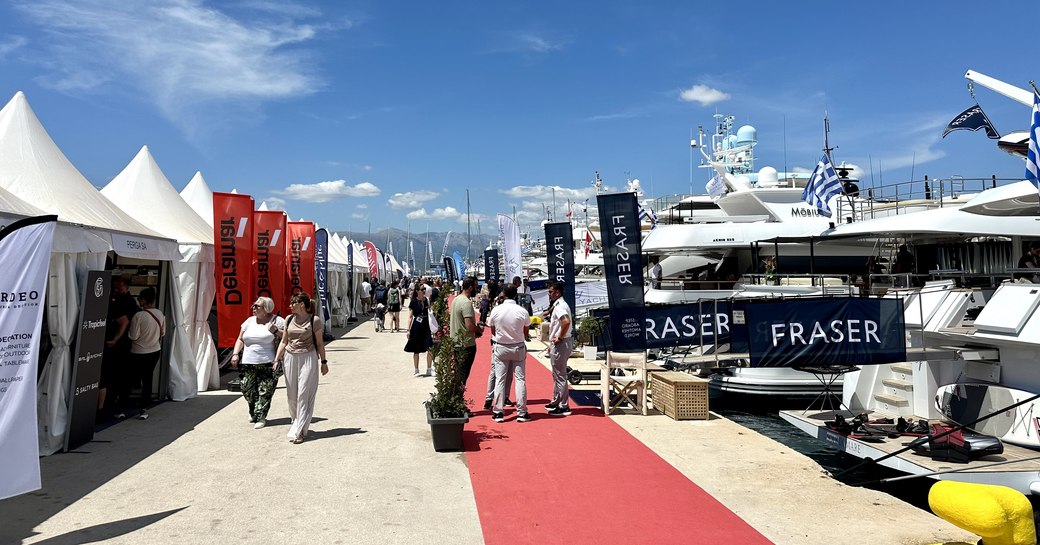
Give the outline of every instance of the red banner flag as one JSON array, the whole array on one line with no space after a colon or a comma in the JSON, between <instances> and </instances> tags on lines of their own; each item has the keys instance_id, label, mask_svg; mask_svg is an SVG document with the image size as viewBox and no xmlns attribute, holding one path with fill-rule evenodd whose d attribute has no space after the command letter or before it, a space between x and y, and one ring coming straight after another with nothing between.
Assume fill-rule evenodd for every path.
<instances>
[{"instance_id":1,"label":"red banner flag","mask_svg":"<svg viewBox=\"0 0 1040 545\"><path fill-rule=\"evenodd\" d=\"M288 222L287 260L286 265L287 278L285 308L289 308L289 298L296 293L304 292L314 299L315 281L315 225L310 222Z\"/></svg>"},{"instance_id":2,"label":"red banner flag","mask_svg":"<svg viewBox=\"0 0 1040 545\"><path fill-rule=\"evenodd\" d=\"M374 244L369 241L365 241L364 244L369 267L370 279L375 278L379 278L379 264L381 260L379 253Z\"/></svg>"},{"instance_id":3,"label":"red banner flag","mask_svg":"<svg viewBox=\"0 0 1040 545\"><path fill-rule=\"evenodd\" d=\"M254 222L255 255L253 261L256 274L254 292L257 297L269 297L275 302L275 314L285 316L289 313L288 308L280 305L287 300L285 287L286 277L285 273L287 256L287 218L283 211L255 211L253 214Z\"/></svg>"},{"instance_id":4,"label":"red banner flag","mask_svg":"<svg viewBox=\"0 0 1040 545\"><path fill-rule=\"evenodd\" d=\"M214 236L216 247L215 279L217 290L218 335L216 340L218 347L232 347L238 337L241 324L251 313L251 293L253 289L253 199L247 195L213 192Z\"/></svg>"}]
</instances>

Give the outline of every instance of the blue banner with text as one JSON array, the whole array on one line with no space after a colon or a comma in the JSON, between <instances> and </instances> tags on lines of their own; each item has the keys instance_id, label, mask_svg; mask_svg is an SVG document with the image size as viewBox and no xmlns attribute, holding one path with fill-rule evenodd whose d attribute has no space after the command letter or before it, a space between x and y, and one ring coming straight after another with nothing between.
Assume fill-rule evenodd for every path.
<instances>
[{"instance_id":1,"label":"blue banner with text","mask_svg":"<svg viewBox=\"0 0 1040 545\"><path fill-rule=\"evenodd\" d=\"M646 345L643 274L641 259L641 233L636 196L633 192L632 193L602 194L597 196L605 272L610 312L609 326L614 351L633 352L645 350Z\"/></svg>"},{"instance_id":2,"label":"blue banner with text","mask_svg":"<svg viewBox=\"0 0 1040 545\"><path fill-rule=\"evenodd\" d=\"M825 367L841 365L868 365L906 361L906 343L902 301L898 299L860 298L812 298L775 302L747 302L745 314L749 338L751 367Z\"/></svg>"},{"instance_id":3,"label":"blue banner with text","mask_svg":"<svg viewBox=\"0 0 1040 545\"><path fill-rule=\"evenodd\" d=\"M576 309L575 285L574 280L575 273L572 226L568 221L558 223L545 223L545 228L547 260L547 273L550 282L564 282L563 298L573 313Z\"/></svg>"}]
</instances>

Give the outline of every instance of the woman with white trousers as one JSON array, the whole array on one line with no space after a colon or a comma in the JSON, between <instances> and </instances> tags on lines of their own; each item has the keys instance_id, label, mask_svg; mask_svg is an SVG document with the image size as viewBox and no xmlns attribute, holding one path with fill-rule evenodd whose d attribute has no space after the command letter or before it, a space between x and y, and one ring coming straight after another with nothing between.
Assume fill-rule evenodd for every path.
<instances>
[{"instance_id":1,"label":"woman with white trousers","mask_svg":"<svg viewBox=\"0 0 1040 545\"><path fill-rule=\"evenodd\" d=\"M321 319L314 315L312 302L309 295L301 292L292 296L290 300L291 317L287 321L276 356L275 369L284 364L289 413L292 420L287 436L290 442L297 444L303 442L309 428L313 414L319 377L328 373L328 367L323 339L323 325Z\"/></svg>"}]
</instances>

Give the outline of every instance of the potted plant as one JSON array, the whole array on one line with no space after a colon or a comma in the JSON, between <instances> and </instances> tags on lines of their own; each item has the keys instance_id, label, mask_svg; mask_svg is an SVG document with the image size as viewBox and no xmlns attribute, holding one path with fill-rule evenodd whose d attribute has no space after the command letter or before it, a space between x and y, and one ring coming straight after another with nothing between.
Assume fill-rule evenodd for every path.
<instances>
[{"instance_id":1,"label":"potted plant","mask_svg":"<svg viewBox=\"0 0 1040 545\"><path fill-rule=\"evenodd\" d=\"M776 274L776 257L774 256L766 259L763 263L764 264L765 280L767 285L779 285L778 278Z\"/></svg>"},{"instance_id":2,"label":"potted plant","mask_svg":"<svg viewBox=\"0 0 1040 545\"><path fill-rule=\"evenodd\" d=\"M435 391L430 394L430 398L424 402L435 450L439 451L462 450L462 429L468 420L461 375L457 372L459 363L462 359L462 334L452 338L449 333L449 316L446 293L434 300L432 307L440 328L434 335L434 369L436 374Z\"/></svg>"},{"instance_id":3,"label":"potted plant","mask_svg":"<svg viewBox=\"0 0 1040 545\"><path fill-rule=\"evenodd\" d=\"M578 337L578 341L583 348L583 354L585 359L590 359L595 360L597 357L597 348L595 345L595 338L602 334L603 329L601 321L590 314L582 318L578 323L577 329Z\"/></svg>"}]
</instances>

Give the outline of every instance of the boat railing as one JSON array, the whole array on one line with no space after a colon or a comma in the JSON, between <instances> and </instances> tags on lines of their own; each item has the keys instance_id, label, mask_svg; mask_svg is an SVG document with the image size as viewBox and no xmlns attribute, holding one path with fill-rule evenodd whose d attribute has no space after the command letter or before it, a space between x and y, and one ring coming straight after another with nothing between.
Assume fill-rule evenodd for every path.
<instances>
[{"instance_id":1,"label":"boat railing","mask_svg":"<svg viewBox=\"0 0 1040 545\"><path fill-rule=\"evenodd\" d=\"M1003 185L1020 181L1020 179L990 177L978 178L967 178L959 176L931 179L926 175L923 180L915 180L880 186L859 189L857 194L850 195L853 199L841 197L836 201L838 217L853 217L849 212L851 206L855 211L856 219L869 219L881 215L885 216L909 212L911 208L918 209L923 206L940 208L954 203L963 204L963 198Z\"/></svg>"},{"instance_id":2,"label":"boat railing","mask_svg":"<svg viewBox=\"0 0 1040 545\"><path fill-rule=\"evenodd\" d=\"M750 273L742 275L742 283L746 285L802 286L807 287L842 286L848 285L849 275L813 274L787 273L783 274L775 273L770 274L756 273Z\"/></svg>"}]
</instances>

